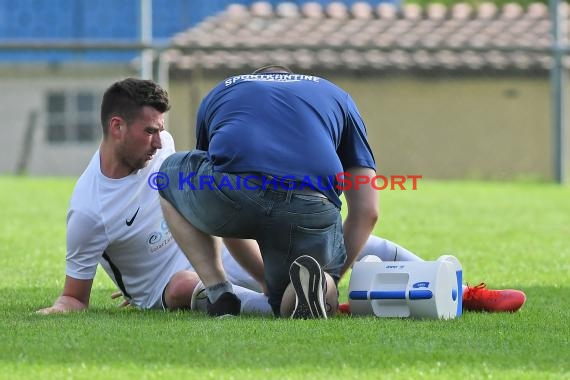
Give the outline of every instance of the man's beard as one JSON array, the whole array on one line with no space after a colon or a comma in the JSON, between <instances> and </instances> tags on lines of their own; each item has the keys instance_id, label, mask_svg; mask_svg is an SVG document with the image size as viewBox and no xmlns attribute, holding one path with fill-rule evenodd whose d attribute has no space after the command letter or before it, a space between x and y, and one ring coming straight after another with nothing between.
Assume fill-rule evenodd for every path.
<instances>
[{"instance_id":1,"label":"man's beard","mask_svg":"<svg viewBox=\"0 0 570 380\"><path fill-rule=\"evenodd\" d=\"M129 168L131 170L128 172L132 173L137 171L146 167L149 161L145 159L130 159L126 157L123 157L123 164Z\"/></svg>"}]
</instances>

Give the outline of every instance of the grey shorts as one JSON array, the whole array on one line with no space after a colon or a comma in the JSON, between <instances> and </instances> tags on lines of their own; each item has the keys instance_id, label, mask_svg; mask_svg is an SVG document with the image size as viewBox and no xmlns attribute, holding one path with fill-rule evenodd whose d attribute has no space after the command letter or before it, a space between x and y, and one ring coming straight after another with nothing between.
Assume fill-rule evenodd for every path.
<instances>
[{"instance_id":1,"label":"grey shorts","mask_svg":"<svg viewBox=\"0 0 570 380\"><path fill-rule=\"evenodd\" d=\"M215 172L205 152L196 150L189 152L180 152L172 155L165 160L160 170L167 175L170 180L169 187L160 191L160 195L167 200L194 226L205 233L216 236L250 239L255 239L260 247L265 267L265 278L269 293L269 301L275 314L279 315L281 300L285 289L289 283L289 267L296 258L302 255L310 255L318 261L326 272L338 282L340 270L346 259L340 210L322 194L313 190L297 189L287 189L280 186L260 186L255 174L236 174Z\"/></svg>"}]
</instances>

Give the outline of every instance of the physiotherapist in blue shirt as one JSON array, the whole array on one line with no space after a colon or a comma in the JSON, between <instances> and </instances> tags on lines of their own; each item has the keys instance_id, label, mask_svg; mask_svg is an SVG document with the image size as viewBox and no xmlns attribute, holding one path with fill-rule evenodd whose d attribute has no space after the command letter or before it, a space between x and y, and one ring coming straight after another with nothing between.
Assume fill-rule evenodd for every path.
<instances>
[{"instance_id":1,"label":"physiotherapist in blue shirt","mask_svg":"<svg viewBox=\"0 0 570 380\"><path fill-rule=\"evenodd\" d=\"M346 270L351 266L373 229L379 214L377 190L370 184L376 174L374 157L367 140L365 125L351 96L336 85L320 77L293 73L283 65L264 66L251 74L233 76L222 81L203 99L198 112L196 130L197 143L195 151L176 153L165 160L160 170L170 179L169 185L160 191L162 208L172 233L205 285L208 298L208 313L213 316L238 315L240 302L227 279L220 260L221 237L244 268L256 275L263 271L270 304L276 316L299 318L326 318L336 313L338 302L337 283ZM348 211L343 224L341 217L342 204L339 197L343 191Z\"/></svg>"}]
</instances>

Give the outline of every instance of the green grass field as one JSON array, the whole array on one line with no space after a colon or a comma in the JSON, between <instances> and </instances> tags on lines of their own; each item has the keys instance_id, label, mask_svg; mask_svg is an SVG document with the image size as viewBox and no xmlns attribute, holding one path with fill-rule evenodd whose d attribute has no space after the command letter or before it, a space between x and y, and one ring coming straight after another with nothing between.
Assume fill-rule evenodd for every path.
<instances>
[{"instance_id":1,"label":"green grass field","mask_svg":"<svg viewBox=\"0 0 570 380\"><path fill-rule=\"evenodd\" d=\"M419 181L417 191L383 191L381 202L382 218L376 229L376 233L401 244L427 259L435 259L443 253L455 254L463 264L464 279L473 285L484 280L491 287L512 287L524 289L528 298L525 307L516 314L469 313L451 321L338 317L328 320L299 321L252 317L215 320L198 314L153 312L117 308L117 301L109 299L114 287L101 270L95 281L90 311L65 315L39 316L33 311L49 305L60 293L64 279L65 223L67 203L74 183L74 179L40 179L0 177L0 209L3 217L0 226L0 379L161 379L166 378L237 379L570 379L570 296L570 189L551 184L525 183L441 182ZM348 281L343 281L340 293L345 300Z\"/></svg>"}]
</instances>

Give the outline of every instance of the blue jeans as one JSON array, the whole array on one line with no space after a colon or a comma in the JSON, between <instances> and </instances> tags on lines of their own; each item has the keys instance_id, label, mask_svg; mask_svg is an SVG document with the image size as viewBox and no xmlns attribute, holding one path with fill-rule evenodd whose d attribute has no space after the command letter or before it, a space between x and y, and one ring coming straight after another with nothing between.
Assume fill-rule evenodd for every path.
<instances>
[{"instance_id":1,"label":"blue jeans","mask_svg":"<svg viewBox=\"0 0 570 380\"><path fill-rule=\"evenodd\" d=\"M289 268L292 262L301 255L309 255L316 259L323 268L328 273L338 282L340 270L346 259L340 210L323 195L315 191L286 189L281 186L260 186L259 182L246 182L245 178L260 177L253 175L215 172L205 152L196 150L191 152L179 152L167 158L160 169L170 178L170 185L159 193L167 200L195 227L205 233L216 236L247 239L255 239L259 244L265 267L265 279L269 293L269 302L275 314L279 315L282 296L289 282Z\"/></svg>"}]
</instances>

